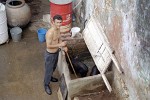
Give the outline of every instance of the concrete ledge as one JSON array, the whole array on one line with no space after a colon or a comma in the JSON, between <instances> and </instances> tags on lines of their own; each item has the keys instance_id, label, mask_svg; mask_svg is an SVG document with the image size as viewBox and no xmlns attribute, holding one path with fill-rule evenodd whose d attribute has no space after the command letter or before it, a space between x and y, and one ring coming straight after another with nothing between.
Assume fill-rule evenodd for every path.
<instances>
[{"instance_id":1,"label":"concrete ledge","mask_svg":"<svg viewBox=\"0 0 150 100\"><path fill-rule=\"evenodd\" d=\"M100 74L98 75L92 76L88 76L84 78L80 78L76 79L70 81L68 87L69 96L72 98L73 97L86 92L88 93L88 92L92 91L96 92L97 88L99 90L97 91L103 90L105 86L104 82L101 75ZM107 79L108 77L109 82L112 82L113 73L112 71L107 73L106 74Z\"/></svg>"},{"instance_id":2,"label":"concrete ledge","mask_svg":"<svg viewBox=\"0 0 150 100\"><path fill-rule=\"evenodd\" d=\"M65 52L60 52L58 64L58 68L60 75L64 74L65 79L68 91L68 99L66 100L71 100L71 98L78 95L82 93L85 93L85 91L92 91L96 89L101 90L105 87L105 85L101 75L89 76L82 78L74 79L72 80L70 76L70 74L66 60L64 55L63 53ZM111 84L113 77L113 72L112 71L105 74L108 79L108 80Z\"/></svg>"}]
</instances>

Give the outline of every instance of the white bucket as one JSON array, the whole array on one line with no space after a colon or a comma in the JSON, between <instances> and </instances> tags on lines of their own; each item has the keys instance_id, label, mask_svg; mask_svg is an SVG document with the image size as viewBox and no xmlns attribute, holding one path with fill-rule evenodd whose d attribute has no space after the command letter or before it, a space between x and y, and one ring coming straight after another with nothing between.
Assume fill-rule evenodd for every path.
<instances>
[{"instance_id":1,"label":"white bucket","mask_svg":"<svg viewBox=\"0 0 150 100\"><path fill-rule=\"evenodd\" d=\"M75 37L77 33L78 34L80 32L80 28L78 27L73 27L71 30L72 35L71 36L71 37Z\"/></svg>"},{"instance_id":2,"label":"white bucket","mask_svg":"<svg viewBox=\"0 0 150 100\"><path fill-rule=\"evenodd\" d=\"M10 30L10 32L14 43L15 42L19 42L21 40L22 34L22 29L19 27L15 27Z\"/></svg>"},{"instance_id":3,"label":"white bucket","mask_svg":"<svg viewBox=\"0 0 150 100\"><path fill-rule=\"evenodd\" d=\"M0 44L1 44L5 43L8 39L8 32L7 21L6 14L5 7L1 2L0 4Z\"/></svg>"}]
</instances>

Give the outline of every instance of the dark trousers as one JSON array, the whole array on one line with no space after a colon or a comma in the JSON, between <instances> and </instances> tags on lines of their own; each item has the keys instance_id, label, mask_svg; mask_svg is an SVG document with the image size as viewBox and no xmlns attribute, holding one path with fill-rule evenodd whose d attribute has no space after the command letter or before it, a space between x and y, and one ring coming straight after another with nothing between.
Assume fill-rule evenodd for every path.
<instances>
[{"instance_id":1,"label":"dark trousers","mask_svg":"<svg viewBox=\"0 0 150 100\"><path fill-rule=\"evenodd\" d=\"M54 71L55 71L57 65L58 59L58 57L60 49L57 49L59 50L55 53L49 53L47 50L45 53L45 74L44 81L44 85L49 85L50 83L50 81Z\"/></svg>"}]
</instances>

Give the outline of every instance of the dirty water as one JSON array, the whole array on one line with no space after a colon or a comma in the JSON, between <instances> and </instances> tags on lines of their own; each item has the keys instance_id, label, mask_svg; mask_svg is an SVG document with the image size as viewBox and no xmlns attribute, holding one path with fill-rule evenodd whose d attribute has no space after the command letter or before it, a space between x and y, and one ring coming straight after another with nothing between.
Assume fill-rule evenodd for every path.
<instances>
[{"instance_id":1,"label":"dirty water","mask_svg":"<svg viewBox=\"0 0 150 100\"><path fill-rule=\"evenodd\" d=\"M109 91L107 90L103 90L99 92L96 92L85 94L78 96L77 96L79 100L119 100L118 97L117 99L114 93L109 93Z\"/></svg>"}]
</instances>

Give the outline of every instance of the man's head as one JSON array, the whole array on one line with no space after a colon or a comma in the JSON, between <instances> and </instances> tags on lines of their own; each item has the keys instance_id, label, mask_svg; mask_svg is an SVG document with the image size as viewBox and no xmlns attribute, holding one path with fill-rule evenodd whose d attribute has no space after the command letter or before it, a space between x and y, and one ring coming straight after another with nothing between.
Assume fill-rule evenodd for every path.
<instances>
[{"instance_id":1,"label":"man's head","mask_svg":"<svg viewBox=\"0 0 150 100\"><path fill-rule=\"evenodd\" d=\"M55 15L53 18L53 25L57 28L59 29L62 23L62 16L60 15Z\"/></svg>"}]
</instances>

